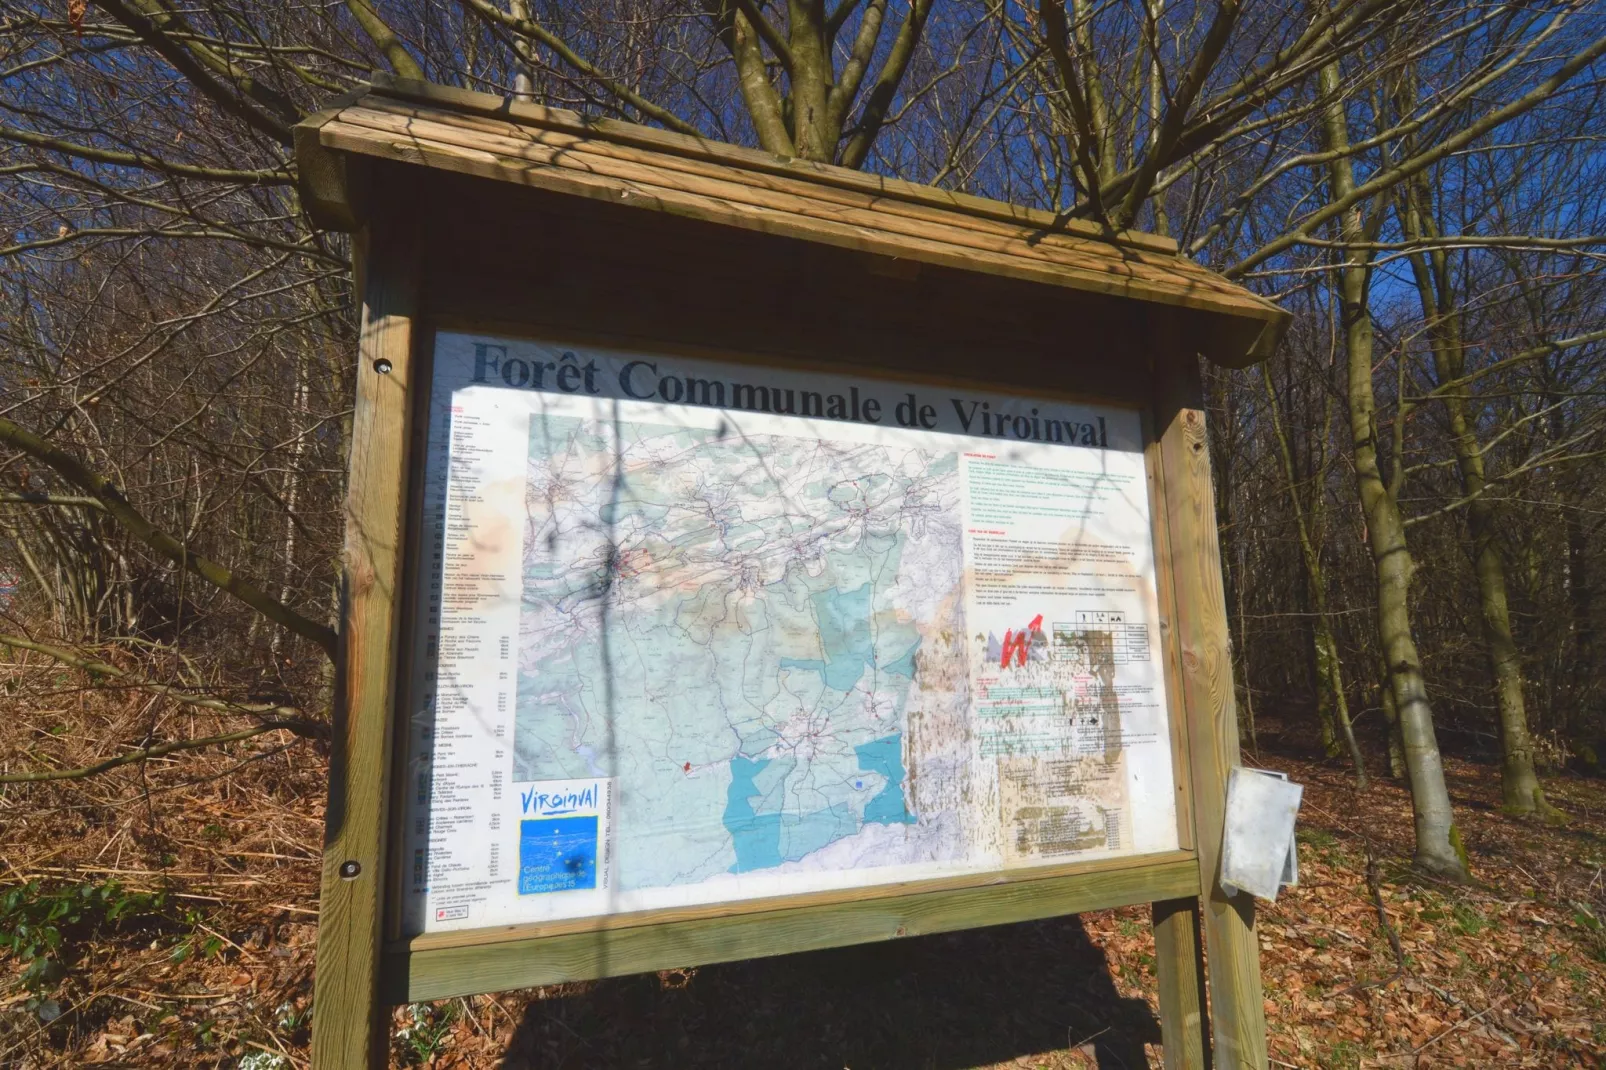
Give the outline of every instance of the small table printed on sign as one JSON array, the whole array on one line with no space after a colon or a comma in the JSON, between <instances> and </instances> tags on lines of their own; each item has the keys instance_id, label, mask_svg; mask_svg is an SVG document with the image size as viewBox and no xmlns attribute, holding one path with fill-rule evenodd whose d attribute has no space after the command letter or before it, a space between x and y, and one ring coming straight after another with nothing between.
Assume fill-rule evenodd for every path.
<instances>
[{"instance_id":1,"label":"small table printed on sign","mask_svg":"<svg viewBox=\"0 0 1606 1070\"><path fill-rule=\"evenodd\" d=\"M1115 664L1150 661L1149 627L1142 623L1127 623L1125 610L1077 610L1075 623L1054 623L1053 629L1057 643L1069 642L1072 635L1093 632L1108 634L1111 639L1111 656Z\"/></svg>"}]
</instances>

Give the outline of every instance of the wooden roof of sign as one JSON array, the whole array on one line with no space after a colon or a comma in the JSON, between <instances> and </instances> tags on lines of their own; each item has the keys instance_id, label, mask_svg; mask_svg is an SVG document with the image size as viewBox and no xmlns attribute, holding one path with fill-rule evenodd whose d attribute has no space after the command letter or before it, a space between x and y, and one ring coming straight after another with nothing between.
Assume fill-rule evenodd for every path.
<instances>
[{"instance_id":1,"label":"wooden roof of sign","mask_svg":"<svg viewBox=\"0 0 1606 1070\"><path fill-rule=\"evenodd\" d=\"M1288 312L1178 254L1176 243L1168 238L1131 231L1112 233L1094 223L845 168L808 162L621 121L587 119L573 112L422 82L377 75L374 84L300 124L295 130L301 197L316 222L332 230L355 230L362 224L361 184L351 158L370 158L434 168L873 254L1205 313L1215 327L1195 339L1203 355L1222 366L1243 367L1270 356L1291 318Z\"/></svg>"}]
</instances>

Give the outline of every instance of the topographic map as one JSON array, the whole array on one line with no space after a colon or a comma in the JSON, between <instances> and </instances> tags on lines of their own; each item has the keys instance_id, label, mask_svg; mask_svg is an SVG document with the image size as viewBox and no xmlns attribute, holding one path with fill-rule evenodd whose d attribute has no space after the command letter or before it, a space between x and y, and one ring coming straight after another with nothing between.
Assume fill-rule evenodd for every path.
<instances>
[{"instance_id":1,"label":"topographic map","mask_svg":"<svg viewBox=\"0 0 1606 1070\"><path fill-rule=\"evenodd\" d=\"M659 887L799 864L830 868L948 860L964 851L948 758L960 763L969 746L956 713L965 702L965 680L926 679L915 667L934 645L960 643L962 562L957 456L912 448L550 416L531 420L513 773L514 782L618 778L621 788L614 819L620 889ZM912 722L916 731L951 735L905 746ZM920 753L934 768L909 769L908 753Z\"/></svg>"},{"instance_id":2,"label":"topographic map","mask_svg":"<svg viewBox=\"0 0 1606 1070\"><path fill-rule=\"evenodd\" d=\"M984 881L1006 869L1175 849L1177 830L1141 421L1133 410L774 367L444 332L437 333L418 558L428 570L411 636L404 856L408 932L554 921L961 877Z\"/></svg>"}]
</instances>

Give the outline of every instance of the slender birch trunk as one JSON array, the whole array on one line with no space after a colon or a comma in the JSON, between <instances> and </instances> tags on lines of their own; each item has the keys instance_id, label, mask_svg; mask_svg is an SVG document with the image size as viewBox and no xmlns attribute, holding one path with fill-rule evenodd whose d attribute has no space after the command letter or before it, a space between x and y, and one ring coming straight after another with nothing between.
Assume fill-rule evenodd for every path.
<instances>
[{"instance_id":1,"label":"slender birch trunk","mask_svg":"<svg viewBox=\"0 0 1606 1070\"><path fill-rule=\"evenodd\" d=\"M1312 531L1319 519L1321 486L1326 464L1318 466L1315 479L1314 499L1309 518L1299 492L1292 454L1282 418L1281 409L1267 364L1263 363L1261 369L1280 458L1300 543L1313 617L1313 641L1319 718L1323 728L1323 744L1329 758L1340 754L1339 733L1355 769L1358 787L1364 789L1369 783L1364 758L1355 736L1347 705L1340 655L1331 625L1326 596L1326 580L1317 543L1320 533ZM1328 425L1325 417L1321 428L1324 436Z\"/></svg>"},{"instance_id":2,"label":"slender birch trunk","mask_svg":"<svg viewBox=\"0 0 1606 1070\"><path fill-rule=\"evenodd\" d=\"M291 411L291 426L295 439L288 465L287 486L284 495L284 530L281 555L285 577L279 588L279 600L287 605L293 589L294 564L296 549L296 511L299 507L302 465L309 437L305 429L305 416L308 405L309 380L307 359L304 351L298 358L295 393ZM282 648L285 629L275 629L270 642L271 655L277 672L282 666Z\"/></svg>"},{"instance_id":3,"label":"slender birch trunk","mask_svg":"<svg viewBox=\"0 0 1606 1070\"><path fill-rule=\"evenodd\" d=\"M1358 206L1340 217L1343 240L1354 244L1345 252L1345 263L1339 273L1344 337L1348 364L1348 399L1357 486L1377 574L1378 626L1402 733L1410 779L1416 840L1415 864L1429 871L1458 879L1468 878L1464 848L1454 821L1420 659L1414 640L1409 609L1409 591L1414 568L1397 499L1403 466L1395 460L1392 483L1385 483L1376 451L1376 405L1373 386L1373 326L1368 303L1371 254L1358 246L1369 238ZM1321 123L1326 150L1339 154L1328 164L1331 197L1337 203L1355 191L1347 120L1337 64L1328 64L1321 72L1321 89L1326 100Z\"/></svg>"}]
</instances>

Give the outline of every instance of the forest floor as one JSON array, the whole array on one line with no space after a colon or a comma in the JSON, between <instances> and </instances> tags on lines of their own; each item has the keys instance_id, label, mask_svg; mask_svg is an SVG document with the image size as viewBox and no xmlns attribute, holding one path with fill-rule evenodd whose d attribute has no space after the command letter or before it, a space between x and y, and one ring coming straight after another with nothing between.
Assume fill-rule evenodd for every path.
<instances>
[{"instance_id":1,"label":"forest floor","mask_svg":"<svg viewBox=\"0 0 1606 1070\"><path fill-rule=\"evenodd\" d=\"M129 769L93 781L2 789L0 806L0 1067L122 1066L287 1068L307 1065L324 766L308 745L264 747L261 742ZM1359 794L1341 766L1267 754L1260 761L1307 785L1300 821L1300 885L1261 910L1262 971L1274 1067L1606 1066L1606 782L1554 776L1545 789L1572 820L1554 829L1501 815L1497 768L1450 759L1449 784L1479 885L1453 888L1408 872L1412 827L1407 793L1386 780ZM1161 1066L1148 910L1131 908L848 949L397 1008L392 1027L392 1065L436 1067L638 1067L893 1068ZM65 744L68 709L9 712L0 722L0 753L18 756ZM50 966L30 966L29 942L48 949ZM77 725L85 740L108 726Z\"/></svg>"}]
</instances>

